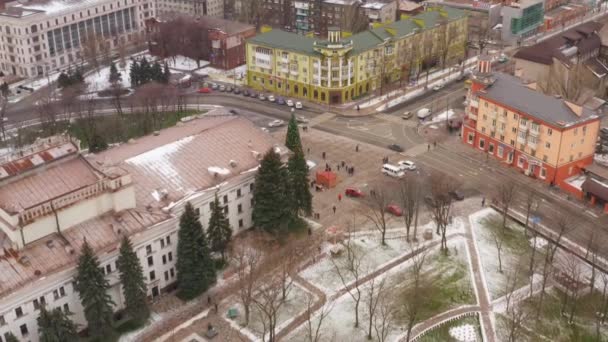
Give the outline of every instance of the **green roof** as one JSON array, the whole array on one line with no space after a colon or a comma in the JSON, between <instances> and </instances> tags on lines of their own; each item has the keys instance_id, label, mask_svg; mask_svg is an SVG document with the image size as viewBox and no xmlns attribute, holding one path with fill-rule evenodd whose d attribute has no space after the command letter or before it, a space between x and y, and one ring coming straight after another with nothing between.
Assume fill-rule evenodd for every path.
<instances>
[{"instance_id":1,"label":"green roof","mask_svg":"<svg viewBox=\"0 0 608 342\"><path fill-rule=\"evenodd\" d=\"M450 21L456 20L466 16L466 12L463 10L447 7L428 10L405 20L397 21L384 26L361 32L345 39L345 41L352 40L353 44L352 54L356 55L374 48L387 39L401 38L413 33L417 30L422 31L434 27L443 19ZM314 42L322 40L276 29L261 34L249 39L249 42L275 48L311 55L318 55L314 50ZM416 22L423 22L423 27L419 26Z\"/></svg>"}]
</instances>

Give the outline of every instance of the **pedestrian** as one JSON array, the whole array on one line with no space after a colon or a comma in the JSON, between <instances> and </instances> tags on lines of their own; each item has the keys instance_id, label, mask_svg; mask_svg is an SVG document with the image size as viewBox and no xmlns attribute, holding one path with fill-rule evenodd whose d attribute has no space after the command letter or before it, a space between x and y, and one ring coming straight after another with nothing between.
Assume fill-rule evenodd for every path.
<instances>
[{"instance_id":1,"label":"pedestrian","mask_svg":"<svg viewBox=\"0 0 608 342\"><path fill-rule=\"evenodd\" d=\"M355 149L357 153L358 151L359 153L359 144L357 144Z\"/></svg>"},{"instance_id":2,"label":"pedestrian","mask_svg":"<svg viewBox=\"0 0 608 342\"><path fill-rule=\"evenodd\" d=\"M333 210L334 215L336 212L336 207L334 204L332 208Z\"/></svg>"},{"instance_id":3,"label":"pedestrian","mask_svg":"<svg viewBox=\"0 0 608 342\"><path fill-rule=\"evenodd\" d=\"M312 230L309 226L308 228L308 235L311 236L312 234Z\"/></svg>"},{"instance_id":4,"label":"pedestrian","mask_svg":"<svg viewBox=\"0 0 608 342\"><path fill-rule=\"evenodd\" d=\"M322 152L322 157L325 161L326 155L326 153L324 152Z\"/></svg>"},{"instance_id":5,"label":"pedestrian","mask_svg":"<svg viewBox=\"0 0 608 342\"><path fill-rule=\"evenodd\" d=\"M214 305L215 312L217 315L218 311L218 305L216 302Z\"/></svg>"},{"instance_id":6,"label":"pedestrian","mask_svg":"<svg viewBox=\"0 0 608 342\"><path fill-rule=\"evenodd\" d=\"M427 144L427 151L430 151L430 144Z\"/></svg>"},{"instance_id":7,"label":"pedestrian","mask_svg":"<svg viewBox=\"0 0 608 342\"><path fill-rule=\"evenodd\" d=\"M342 194L340 194L342 193L338 194L338 198L339 202L340 202L342 198Z\"/></svg>"},{"instance_id":8,"label":"pedestrian","mask_svg":"<svg viewBox=\"0 0 608 342\"><path fill-rule=\"evenodd\" d=\"M346 164L345 163L345 161L341 161L341 165L343 168Z\"/></svg>"},{"instance_id":9,"label":"pedestrian","mask_svg":"<svg viewBox=\"0 0 608 342\"><path fill-rule=\"evenodd\" d=\"M481 206L484 207L485 207L485 202L486 200L484 196L482 199Z\"/></svg>"},{"instance_id":10,"label":"pedestrian","mask_svg":"<svg viewBox=\"0 0 608 342\"><path fill-rule=\"evenodd\" d=\"M361 110L360 109L360 107L358 104L356 107L357 111Z\"/></svg>"},{"instance_id":11,"label":"pedestrian","mask_svg":"<svg viewBox=\"0 0 608 342\"><path fill-rule=\"evenodd\" d=\"M433 143L433 147L436 148L437 143L435 140Z\"/></svg>"},{"instance_id":12,"label":"pedestrian","mask_svg":"<svg viewBox=\"0 0 608 342\"><path fill-rule=\"evenodd\" d=\"M310 154L310 148L307 148L307 154Z\"/></svg>"},{"instance_id":13,"label":"pedestrian","mask_svg":"<svg viewBox=\"0 0 608 342\"><path fill-rule=\"evenodd\" d=\"M329 165L327 162L325 167L327 171L329 169Z\"/></svg>"}]
</instances>

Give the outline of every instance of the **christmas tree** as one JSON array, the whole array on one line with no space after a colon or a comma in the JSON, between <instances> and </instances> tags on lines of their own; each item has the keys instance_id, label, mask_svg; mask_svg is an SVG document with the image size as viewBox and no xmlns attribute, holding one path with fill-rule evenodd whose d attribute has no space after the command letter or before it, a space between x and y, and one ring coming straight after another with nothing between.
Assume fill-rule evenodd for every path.
<instances>
[{"instance_id":1,"label":"christmas tree","mask_svg":"<svg viewBox=\"0 0 608 342\"><path fill-rule=\"evenodd\" d=\"M125 236L121 243L117 265L120 275L125 303L125 313L131 318L140 324L146 321L150 314L147 301L147 288L144 279L143 270L139 260L128 237Z\"/></svg>"}]
</instances>

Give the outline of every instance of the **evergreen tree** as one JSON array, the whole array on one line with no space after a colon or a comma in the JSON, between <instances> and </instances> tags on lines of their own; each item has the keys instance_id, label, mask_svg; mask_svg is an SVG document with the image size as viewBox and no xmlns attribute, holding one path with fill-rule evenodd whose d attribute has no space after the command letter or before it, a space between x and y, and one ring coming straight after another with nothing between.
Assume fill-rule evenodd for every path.
<instances>
[{"instance_id":1,"label":"evergreen tree","mask_svg":"<svg viewBox=\"0 0 608 342\"><path fill-rule=\"evenodd\" d=\"M294 209L296 213L302 213L307 216L312 214L312 195L310 191L308 176L308 166L302 150L301 148L296 148L295 152L289 159L288 163L289 179L291 188L293 192Z\"/></svg>"},{"instance_id":2,"label":"evergreen tree","mask_svg":"<svg viewBox=\"0 0 608 342\"><path fill-rule=\"evenodd\" d=\"M139 260L128 237L125 235L121 243L117 265L119 272L125 300L125 311L127 315L138 323L142 323L146 321L150 314L147 301L147 289L144 280L143 270Z\"/></svg>"},{"instance_id":3,"label":"evergreen tree","mask_svg":"<svg viewBox=\"0 0 608 342\"><path fill-rule=\"evenodd\" d=\"M137 85L141 85L147 83L151 80L151 68L150 64L145 56L140 60L139 67L139 84Z\"/></svg>"},{"instance_id":4,"label":"evergreen tree","mask_svg":"<svg viewBox=\"0 0 608 342\"><path fill-rule=\"evenodd\" d=\"M208 237L211 249L211 251L221 253L222 260L225 260L225 251L232 237L232 229L230 225L229 220L225 217L223 208L220 203L216 193L211 214L208 225L207 232Z\"/></svg>"},{"instance_id":5,"label":"evergreen tree","mask_svg":"<svg viewBox=\"0 0 608 342\"><path fill-rule=\"evenodd\" d=\"M162 83L167 84L169 83L170 79L170 70L166 61L164 64L163 74L163 78Z\"/></svg>"},{"instance_id":6,"label":"evergreen tree","mask_svg":"<svg viewBox=\"0 0 608 342\"><path fill-rule=\"evenodd\" d=\"M301 150L302 148L301 139L299 133L299 128L294 114L292 113L291 117L289 121L287 130L285 146L291 150L292 152L296 152L297 149Z\"/></svg>"},{"instance_id":7,"label":"evergreen tree","mask_svg":"<svg viewBox=\"0 0 608 342\"><path fill-rule=\"evenodd\" d=\"M5 341L8 342L19 342L19 339L10 331L5 334Z\"/></svg>"},{"instance_id":8,"label":"evergreen tree","mask_svg":"<svg viewBox=\"0 0 608 342\"><path fill-rule=\"evenodd\" d=\"M129 75L132 87L137 87L140 83L140 70L138 61L134 59L131 59L131 63L130 68Z\"/></svg>"},{"instance_id":9,"label":"evergreen tree","mask_svg":"<svg viewBox=\"0 0 608 342\"><path fill-rule=\"evenodd\" d=\"M161 66L158 62L154 62L151 67L150 70L150 76L151 80L161 83L163 82L164 76L163 71Z\"/></svg>"},{"instance_id":10,"label":"evergreen tree","mask_svg":"<svg viewBox=\"0 0 608 342\"><path fill-rule=\"evenodd\" d=\"M108 145L103 135L96 133L92 136L89 147L89 152L96 153L102 151L108 148Z\"/></svg>"},{"instance_id":11,"label":"evergreen tree","mask_svg":"<svg viewBox=\"0 0 608 342\"><path fill-rule=\"evenodd\" d=\"M39 340L42 342L51 342L74 341L78 340L77 326L72 322L68 316L68 313L64 313L59 307L53 309L48 312L44 306L40 309L40 314L37 320L40 337Z\"/></svg>"},{"instance_id":12,"label":"evergreen tree","mask_svg":"<svg viewBox=\"0 0 608 342\"><path fill-rule=\"evenodd\" d=\"M117 68L114 62L112 62L110 66L109 82L112 84L117 84L117 83L122 81L122 77L120 72L118 72Z\"/></svg>"},{"instance_id":13,"label":"evergreen tree","mask_svg":"<svg viewBox=\"0 0 608 342\"><path fill-rule=\"evenodd\" d=\"M77 67L75 70L71 75L72 84L83 83L84 81L84 77L81 68Z\"/></svg>"},{"instance_id":14,"label":"evergreen tree","mask_svg":"<svg viewBox=\"0 0 608 342\"><path fill-rule=\"evenodd\" d=\"M255 183L254 194L253 219L255 226L275 234L285 233L293 217L294 212L292 202L292 196L288 182L288 174L282 163L279 155L271 148L264 156L259 167Z\"/></svg>"},{"instance_id":15,"label":"evergreen tree","mask_svg":"<svg viewBox=\"0 0 608 342\"><path fill-rule=\"evenodd\" d=\"M57 80L58 86L61 88L65 88L71 85L72 83L72 82L69 75L67 73L63 72L61 72L58 77Z\"/></svg>"},{"instance_id":16,"label":"evergreen tree","mask_svg":"<svg viewBox=\"0 0 608 342\"><path fill-rule=\"evenodd\" d=\"M81 254L78 261L76 280L76 290L78 291L81 303L84 309L84 314L88 324L89 337L93 340L107 340L115 334L112 325L113 314L112 307L114 304L107 292L110 286L101 269L98 260L90 246L86 241L82 244Z\"/></svg>"},{"instance_id":17,"label":"evergreen tree","mask_svg":"<svg viewBox=\"0 0 608 342\"><path fill-rule=\"evenodd\" d=\"M177 262L176 266L177 270L177 276L178 288L177 296L182 299L187 300L192 299L204 292L215 280L215 272L213 263L211 259L208 244L201 224L191 204L187 202L184 213L181 215L178 233Z\"/></svg>"},{"instance_id":18,"label":"evergreen tree","mask_svg":"<svg viewBox=\"0 0 608 342\"><path fill-rule=\"evenodd\" d=\"M9 86L7 82L5 82L0 85L0 95L2 95L4 97L8 97L10 91Z\"/></svg>"}]
</instances>

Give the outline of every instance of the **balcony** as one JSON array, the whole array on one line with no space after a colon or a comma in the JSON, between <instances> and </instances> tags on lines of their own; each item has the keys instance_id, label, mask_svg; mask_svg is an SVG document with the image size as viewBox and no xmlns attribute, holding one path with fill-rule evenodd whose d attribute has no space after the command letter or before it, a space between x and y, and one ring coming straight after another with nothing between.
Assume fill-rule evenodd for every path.
<instances>
[{"instance_id":1,"label":"balcony","mask_svg":"<svg viewBox=\"0 0 608 342\"><path fill-rule=\"evenodd\" d=\"M528 130L528 126L529 125L525 124L520 123L519 126L519 131L523 132L527 132Z\"/></svg>"},{"instance_id":2,"label":"balcony","mask_svg":"<svg viewBox=\"0 0 608 342\"><path fill-rule=\"evenodd\" d=\"M477 114L471 111L469 111L468 116L469 119L472 120L477 121L478 119L478 118Z\"/></svg>"},{"instance_id":3,"label":"balcony","mask_svg":"<svg viewBox=\"0 0 608 342\"><path fill-rule=\"evenodd\" d=\"M519 135L518 134L517 141L520 144L524 144L526 143L526 139L524 136L523 138Z\"/></svg>"},{"instance_id":4,"label":"balcony","mask_svg":"<svg viewBox=\"0 0 608 342\"><path fill-rule=\"evenodd\" d=\"M537 149L538 141L537 139L528 139L527 144L530 148L535 150Z\"/></svg>"},{"instance_id":5,"label":"balcony","mask_svg":"<svg viewBox=\"0 0 608 342\"><path fill-rule=\"evenodd\" d=\"M280 59L280 62L285 63L289 63L289 58L283 57Z\"/></svg>"},{"instance_id":6,"label":"balcony","mask_svg":"<svg viewBox=\"0 0 608 342\"><path fill-rule=\"evenodd\" d=\"M472 98L469 102L470 106L476 108L480 107L479 106L479 104L478 100L474 100Z\"/></svg>"},{"instance_id":7,"label":"balcony","mask_svg":"<svg viewBox=\"0 0 608 342\"><path fill-rule=\"evenodd\" d=\"M531 136L538 137L540 134L540 129L539 127L535 128L531 127L529 131L529 133Z\"/></svg>"}]
</instances>

